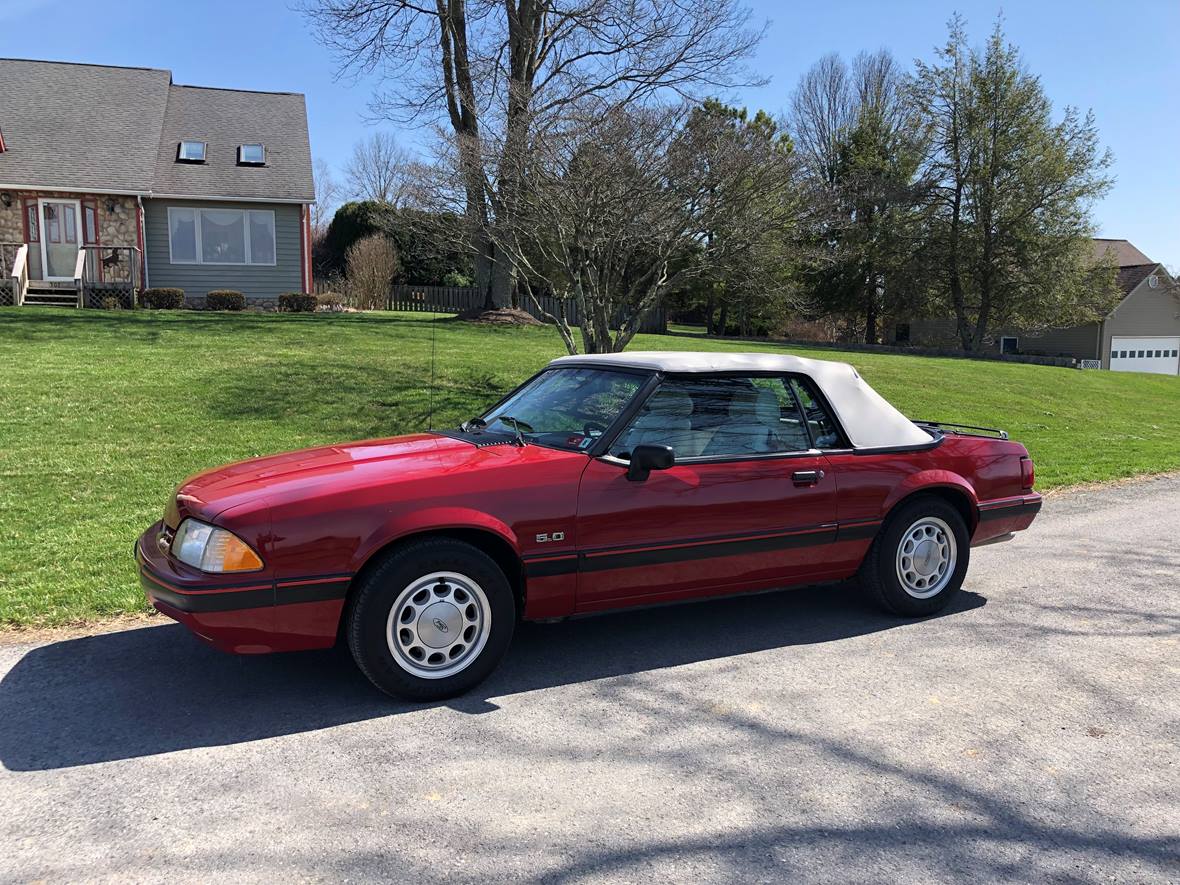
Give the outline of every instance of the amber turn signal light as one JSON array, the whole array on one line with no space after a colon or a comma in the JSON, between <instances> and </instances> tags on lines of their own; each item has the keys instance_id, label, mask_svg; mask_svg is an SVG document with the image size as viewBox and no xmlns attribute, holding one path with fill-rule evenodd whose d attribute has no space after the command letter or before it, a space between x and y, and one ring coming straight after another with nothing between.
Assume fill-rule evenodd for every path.
<instances>
[{"instance_id":1,"label":"amber turn signal light","mask_svg":"<svg viewBox=\"0 0 1180 885\"><path fill-rule=\"evenodd\" d=\"M255 571L264 567L260 557L248 544L229 531L189 518L182 523L173 540L171 549L174 556L181 561L205 572L232 572Z\"/></svg>"}]
</instances>

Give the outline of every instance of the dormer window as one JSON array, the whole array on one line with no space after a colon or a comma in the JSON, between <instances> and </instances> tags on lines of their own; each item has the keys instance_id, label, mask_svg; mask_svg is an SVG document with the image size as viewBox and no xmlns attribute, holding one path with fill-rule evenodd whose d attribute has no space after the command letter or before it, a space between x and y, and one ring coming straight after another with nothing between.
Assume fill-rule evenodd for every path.
<instances>
[{"instance_id":1,"label":"dormer window","mask_svg":"<svg viewBox=\"0 0 1180 885\"><path fill-rule=\"evenodd\" d=\"M265 164L265 149L263 144L257 143L252 144L243 144L238 147L238 165L255 165L260 166Z\"/></svg>"},{"instance_id":2,"label":"dormer window","mask_svg":"<svg viewBox=\"0 0 1180 885\"><path fill-rule=\"evenodd\" d=\"M177 155L177 162L194 163L204 163L206 155L206 143L198 141L182 141L178 144Z\"/></svg>"}]
</instances>

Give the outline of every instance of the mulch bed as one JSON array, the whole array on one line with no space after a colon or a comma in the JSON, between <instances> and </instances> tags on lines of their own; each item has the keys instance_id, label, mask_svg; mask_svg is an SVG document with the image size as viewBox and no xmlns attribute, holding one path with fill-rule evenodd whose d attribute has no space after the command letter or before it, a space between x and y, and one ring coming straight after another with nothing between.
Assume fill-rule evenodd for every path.
<instances>
[{"instance_id":1,"label":"mulch bed","mask_svg":"<svg viewBox=\"0 0 1180 885\"><path fill-rule=\"evenodd\" d=\"M530 326L540 326L545 325L526 311L512 308L502 308L493 310L473 309L458 314L457 319L468 322L492 325Z\"/></svg>"}]
</instances>

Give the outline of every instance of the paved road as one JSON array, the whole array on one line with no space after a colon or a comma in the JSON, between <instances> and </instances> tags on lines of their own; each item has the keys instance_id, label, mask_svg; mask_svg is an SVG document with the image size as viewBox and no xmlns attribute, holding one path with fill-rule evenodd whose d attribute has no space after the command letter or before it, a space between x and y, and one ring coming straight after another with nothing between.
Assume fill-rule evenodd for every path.
<instances>
[{"instance_id":1,"label":"paved road","mask_svg":"<svg viewBox=\"0 0 1180 885\"><path fill-rule=\"evenodd\" d=\"M504 667L478 695L427 710L391 705L375 694L338 653L236 659L204 648L176 626L155 626L42 645L0 647L0 880L304 880L771 881L1180 881L1180 476L1051 498L1033 530L1014 542L978 551L959 606L926 622L901 622L866 609L853 588L814 589L525 628Z\"/></svg>"}]
</instances>

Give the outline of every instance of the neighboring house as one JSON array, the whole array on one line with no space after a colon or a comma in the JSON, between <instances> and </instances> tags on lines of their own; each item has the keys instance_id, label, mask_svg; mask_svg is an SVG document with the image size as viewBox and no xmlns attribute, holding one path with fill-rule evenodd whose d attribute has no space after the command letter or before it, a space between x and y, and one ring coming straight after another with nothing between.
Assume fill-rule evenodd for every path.
<instances>
[{"instance_id":1,"label":"neighboring house","mask_svg":"<svg viewBox=\"0 0 1180 885\"><path fill-rule=\"evenodd\" d=\"M1128 241L1119 239L1094 239L1095 258L1112 260L1117 267L1117 285L1124 295L1119 303L1099 322L1033 333L1005 330L993 337L986 348L994 352L1073 357L1084 365L1119 371L1133 371L1180 375L1180 288L1162 265L1150 259ZM900 342L918 344L945 344L954 342L954 321L947 319L927 319L899 325L895 334Z\"/></svg>"},{"instance_id":2,"label":"neighboring house","mask_svg":"<svg viewBox=\"0 0 1180 885\"><path fill-rule=\"evenodd\" d=\"M254 305L273 306L282 292L311 292L310 208L314 194L305 104L303 95L175 85L168 70L0 58L0 297L18 301L17 289L25 286L24 303L101 303L113 294L127 303L130 290L151 287L182 287L189 303L199 305L211 289L241 290Z\"/></svg>"}]
</instances>

